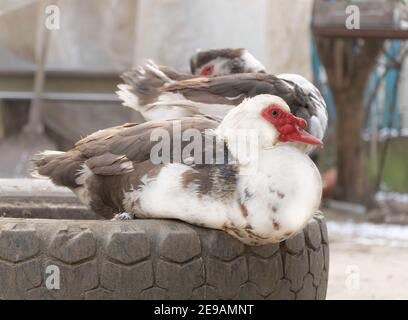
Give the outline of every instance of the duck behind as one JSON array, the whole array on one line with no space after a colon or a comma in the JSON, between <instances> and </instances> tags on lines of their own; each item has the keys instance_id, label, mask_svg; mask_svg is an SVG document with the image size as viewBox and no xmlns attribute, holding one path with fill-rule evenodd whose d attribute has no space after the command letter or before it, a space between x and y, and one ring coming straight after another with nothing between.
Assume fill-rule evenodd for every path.
<instances>
[{"instance_id":1,"label":"duck behind","mask_svg":"<svg viewBox=\"0 0 408 320\"><path fill-rule=\"evenodd\" d=\"M307 131L318 138L323 139L327 124L328 118L326 105L323 98L317 88L304 78L298 75L288 74L276 76L264 73L243 73L212 77L200 77L189 75L179 75L173 70L170 74L165 67L157 66L153 62L149 62L139 69L126 72L122 77L126 84L119 84L117 93L124 105L134 109L142 114L146 120L161 120L201 114L208 115L221 119L233 108L240 104L244 99L262 94L278 95L290 106L291 112L307 121ZM308 147L307 153L314 148Z\"/></svg>"}]
</instances>

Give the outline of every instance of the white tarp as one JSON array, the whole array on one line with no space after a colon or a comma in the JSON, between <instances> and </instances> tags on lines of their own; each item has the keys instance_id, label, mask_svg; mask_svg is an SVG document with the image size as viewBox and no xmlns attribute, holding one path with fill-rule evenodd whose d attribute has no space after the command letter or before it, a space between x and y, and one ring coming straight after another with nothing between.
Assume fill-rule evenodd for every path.
<instances>
[{"instance_id":1,"label":"white tarp","mask_svg":"<svg viewBox=\"0 0 408 320\"><path fill-rule=\"evenodd\" d=\"M250 50L258 59L262 61L271 73L295 72L310 78L311 74L310 57L310 24L312 5L313 0L293 0L289 1L271 0L197 0L193 1L173 0L140 0L137 21L137 31L135 53L135 63L140 63L147 57L153 58L160 63L174 66L183 71L188 71L188 60L197 48L244 47Z\"/></svg>"},{"instance_id":2,"label":"white tarp","mask_svg":"<svg viewBox=\"0 0 408 320\"><path fill-rule=\"evenodd\" d=\"M48 3L56 3L59 9L60 29L51 31L50 45L47 65L49 69L120 71L131 67L133 58L136 0L59 0L57 1L48 1ZM38 29L37 18L39 14L39 0L35 1L21 0L0 0L0 69L5 69L25 67L34 61L36 33Z\"/></svg>"},{"instance_id":3,"label":"white tarp","mask_svg":"<svg viewBox=\"0 0 408 320\"><path fill-rule=\"evenodd\" d=\"M48 67L54 69L85 69L122 70L130 67L134 63L141 63L147 58L152 58L161 63L173 66L183 71L188 71L188 59L197 48L234 47L246 47L274 73L296 72L310 78L310 23L312 0L293 0L289 1L273 0L137 0L57 0L57 4L60 8L61 29L52 31L48 63ZM38 1L28 0L0 0L0 69L6 67L10 67L10 59L1 58L7 55L14 55L17 65L34 61L34 56L37 9Z\"/></svg>"}]
</instances>

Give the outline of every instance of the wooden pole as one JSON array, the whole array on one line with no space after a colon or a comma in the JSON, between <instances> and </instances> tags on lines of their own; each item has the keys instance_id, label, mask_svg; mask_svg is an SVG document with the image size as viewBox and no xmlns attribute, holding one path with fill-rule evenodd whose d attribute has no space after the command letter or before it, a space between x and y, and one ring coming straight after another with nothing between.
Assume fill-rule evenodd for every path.
<instances>
[{"instance_id":1,"label":"wooden pole","mask_svg":"<svg viewBox=\"0 0 408 320\"><path fill-rule=\"evenodd\" d=\"M352 39L317 36L316 41L320 58L326 69L328 80L336 106L337 113L336 134L336 146L338 178L335 196L339 200L366 204L371 196L368 191L367 172L367 155L362 138L362 132L364 128L364 114L363 101L366 84L377 57L383 45L383 40L375 39Z\"/></svg>"}]
</instances>

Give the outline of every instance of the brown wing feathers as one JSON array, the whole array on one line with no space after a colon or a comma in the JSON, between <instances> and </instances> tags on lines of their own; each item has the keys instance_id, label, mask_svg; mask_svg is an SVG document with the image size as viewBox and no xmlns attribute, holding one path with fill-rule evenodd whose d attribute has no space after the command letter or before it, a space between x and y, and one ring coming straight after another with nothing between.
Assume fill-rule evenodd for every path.
<instances>
[{"instance_id":1,"label":"brown wing feathers","mask_svg":"<svg viewBox=\"0 0 408 320\"><path fill-rule=\"evenodd\" d=\"M78 187L77 178L85 163L93 174L103 176L122 176L132 172L136 171L140 177L155 168L150 162L150 154L151 148L158 142L150 140L150 136L153 130L160 127L162 129L167 130L170 136L172 136L173 125L172 121L153 121L155 122L144 123L139 125L135 124L129 124L98 131L77 142L74 148L66 152L43 152L32 159L39 175L50 177L55 184L68 187L73 189ZM219 122L205 117L191 117L189 118L184 118L181 124L181 128L182 132L187 129L192 127L196 128L202 132L206 129L215 129Z\"/></svg>"},{"instance_id":2,"label":"brown wing feathers","mask_svg":"<svg viewBox=\"0 0 408 320\"><path fill-rule=\"evenodd\" d=\"M100 175L107 175L105 176L114 175L120 175L134 171L133 170L133 165L131 161L124 155L118 155L107 152L101 155L93 157L85 161L85 163L90 170L95 174Z\"/></svg>"},{"instance_id":3,"label":"brown wing feathers","mask_svg":"<svg viewBox=\"0 0 408 320\"><path fill-rule=\"evenodd\" d=\"M246 97L252 97L259 94L272 94L280 96L288 103L293 113L298 115L302 114L309 113L308 118L315 113L313 109L300 111L303 108L308 109L311 105L309 97L305 94L301 88L292 82L288 82L273 75L262 73L246 73L215 77L200 77L188 75L181 75L177 76L177 72L169 68L171 71L166 74L167 80L160 76L160 72L154 72L146 65L142 70L134 70L124 74L123 78L127 84L131 86L134 94L138 97L140 105L145 105L157 102L160 96L166 92L182 94L187 101L196 102L207 104L228 105L238 105ZM167 105L171 106L175 104L170 99ZM166 70L166 67L155 67L163 68L158 71Z\"/></svg>"},{"instance_id":4,"label":"brown wing feathers","mask_svg":"<svg viewBox=\"0 0 408 320\"><path fill-rule=\"evenodd\" d=\"M231 105L238 105L245 97L252 97L261 94L271 94L278 95L286 101L295 115L302 116L307 120L312 115L316 114L309 97L300 87L293 83L290 86L287 82L272 75L264 74L235 74L232 75L208 78L201 77L190 80L184 80L166 84L160 89L161 93L168 92L181 93L186 99L197 102L208 104Z\"/></svg>"}]
</instances>

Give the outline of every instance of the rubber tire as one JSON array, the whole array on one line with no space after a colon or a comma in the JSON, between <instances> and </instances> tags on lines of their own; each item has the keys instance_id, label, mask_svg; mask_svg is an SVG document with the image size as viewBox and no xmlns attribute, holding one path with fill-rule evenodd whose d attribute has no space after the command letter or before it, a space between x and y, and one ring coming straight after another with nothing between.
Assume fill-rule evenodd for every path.
<instances>
[{"instance_id":1,"label":"rubber tire","mask_svg":"<svg viewBox=\"0 0 408 320\"><path fill-rule=\"evenodd\" d=\"M293 238L278 244L256 247L246 246L223 232L196 227L181 222L168 220L107 221L86 220L57 220L6 218L0 218L0 298L7 299L324 299L326 295L329 261L328 239L325 221L321 215L316 215L302 232ZM58 289L47 289L46 285L51 275L56 276L55 269L47 270L50 265L58 266L60 284Z\"/></svg>"}]
</instances>

